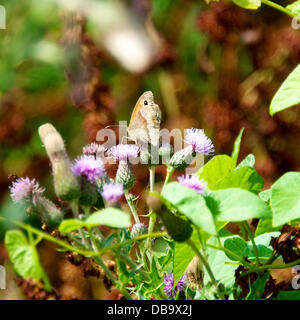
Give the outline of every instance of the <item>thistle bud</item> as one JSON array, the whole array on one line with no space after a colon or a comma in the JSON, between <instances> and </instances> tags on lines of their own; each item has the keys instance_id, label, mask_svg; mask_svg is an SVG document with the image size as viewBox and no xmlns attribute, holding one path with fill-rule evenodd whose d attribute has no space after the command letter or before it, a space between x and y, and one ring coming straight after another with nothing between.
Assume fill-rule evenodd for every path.
<instances>
[{"instance_id":1,"label":"thistle bud","mask_svg":"<svg viewBox=\"0 0 300 320\"><path fill-rule=\"evenodd\" d=\"M90 207L96 204L98 195L97 194L97 190L95 185L90 183L86 177L85 176L81 176L80 181L80 187L81 191L80 195L79 200L80 205Z\"/></svg>"},{"instance_id":2,"label":"thistle bud","mask_svg":"<svg viewBox=\"0 0 300 320\"><path fill-rule=\"evenodd\" d=\"M136 223L138 224L134 224L130 232L131 238L135 238L136 237L147 233L148 231L147 226L146 228L145 224L141 223Z\"/></svg>"},{"instance_id":3,"label":"thistle bud","mask_svg":"<svg viewBox=\"0 0 300 320\"><path fill-rule=\"evenodd\" d=\"M35 206L33 207L33 211L36 213L43 223L45 223L50 229L54 229L58 227L58 225L62 222L63 218L63 216L62 211L57 208L54 203L42 196L38 196L36 202Z\"/></svg>"},{"instance_id":4,"label":"thistle bud","mask_svg":"<svg viewBox=\"0 0 300 320\"><path fill-rule=\"evenodd\" d=\"M128 161L124 160L120 160L116 176L116 182L122 184L124 189L124 190L128 190L132 188L135 182L135 179L133 171L132 164Z\"/></svg>"},{"instance_id":5,"label":"thistle bud","mask_svg":"<svg viewBox=\"0 0 300 320\"><path fill-rule=\"evenodd\" d=\"M80 191L79 184L76 177L71 170L71 163L65 150L64 143L61 136L51 124L44 124L39 129L39 134L47 152L47 154L51 162L54 180L54 187L56 195L62 200L67 201L71 201L79 197Z\"/></svg>"},{"instance_id":6,"label":"thistle bud","mask_svg":"<svg viewBox=\"0 0 300 320\"><path fill-rule=\"evenodd\" d=\"M173 167L174 169L178 171L182 171L184 170L190 165L194 158L196 154L195 153L193 150L192 146L188 146L188 147L176 152L172 157L170 160L169 165Z\"/></svg>"}]
</instances>

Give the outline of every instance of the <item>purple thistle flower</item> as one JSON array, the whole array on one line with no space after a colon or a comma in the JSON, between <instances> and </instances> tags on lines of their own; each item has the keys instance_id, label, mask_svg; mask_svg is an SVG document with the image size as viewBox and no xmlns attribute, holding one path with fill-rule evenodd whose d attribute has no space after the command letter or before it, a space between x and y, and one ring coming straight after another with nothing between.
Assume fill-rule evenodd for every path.
<instances>
[{"instance_id":1,"label":"purple thistle flower","mask_svg":"<svg viewBox=\"0 0 300 320\"><path fill-rule=\"evenodd\" d=\"M104 165L102 161L98 159L96 159L92 156L88 156L84 155L75 159L74 163L72 166L72 171L75 175L79 176L81 175L86 176L87 179L92 183L96 181L97 179L105 177L106 174Z\"/></svg>"},{"instance_id":2,"label":"purple thistle flower","mask_svg":"<svg viewBox=\"0 0 300 320\"><path fill-rule=\"evenodd\" d=\"M199 129L193 128L191 129L187 129L185 135L185 139L184 141L188 144L192 146L194 152L200 153L206 155L210 155L214 153L214 146L211 140L205 134L203 129Z\"/></svg>"},{"instance_id":3,"label":"purple thistle flower","mask_svg":"<svg viewBox=\"0 0 300 320\"><path fill-rule=\"evenodd\" d=\"M207 184L203 179L199 179L198 177L194 175L191 175L187 176L183 175L179 177L178 178L178 182L182 185L192 189L196 191L197 193L202 194L205 190L207 186Z\"/></svg>"},{"instance_id":4,"label":"purple thistle flower","mask_svg":"<svg viewBox=\"0 0 300 320\"><path fill-rule=\"evenodd\" d=\"M112 203L119 201L124 192L123 185L118 183L107 183L103 185L103 190L101 193L103 197L107 202Z\"/></svg>"},{"instance_id":5,"label":"purple thistle flower","mask_svg":"<svg viewBox=\"0 0 300 320\"><path fill-rule=\"evenodd\" d=\"M83 148L83 154L88 156L92 155L97 156L99 154L104 156L104 152L106 151L106 148L102 145L94 142L89 144L84 147Z\"/></svg>"},{"instance_id":6,"label":"purple thistle flower","mask_svg":"<svg viewBox=\"0 0 300 320\"><path fill-rule=\"evenodd\" d=\"M19 178L13 182L12 181L12 185L10 188L11 198L12 196L13 201L17 203L17 202L28 201L32 198L33 203L37 202L36 201L36 196L40 195L46 190L42 188L40 188L39 183L35 181L35 179L30 180L27 176L26 178L21 177L23 178Z\"/></svg>"},{"instance_id":7,"label":"purple thistle flower","mask_svg":"<svg viewBox=\"0 0 300 320\"><path fill-rule=\"evenodd\" d=\"M164 276L164 280L163 281L165 285L164 287L164 291L166 295L170 297L174 297L177 291L182 291L185 289L186 283L186 276L184 275L181 277L176 286L173 292L174 278L174 274L172 273L169 274Z\"/></svg>"},{"instance_id":8,"label":"purple thistle flower","mask_svg":"<svg viewBox=\"0 0 300 320\"><path fill-rule=\"evenodd\" d=\"M139 149L140 148L136 145L132 144L120 144L115 146L114 146L110 149L109 149L108 153L118 160L128 160L133 159L138 157Z\"/></svg>"}]
</instances>

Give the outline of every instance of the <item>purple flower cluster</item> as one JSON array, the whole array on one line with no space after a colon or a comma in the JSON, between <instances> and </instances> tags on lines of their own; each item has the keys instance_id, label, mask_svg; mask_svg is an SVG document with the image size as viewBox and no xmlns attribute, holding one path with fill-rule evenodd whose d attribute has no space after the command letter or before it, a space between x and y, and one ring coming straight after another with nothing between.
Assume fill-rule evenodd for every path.
<instances>
[{"instance_id":1,"label":"purple flower cluster","mask_svg":"<svg viewBox=\"0 0 300 320\"><path fill-rule=\"evenodd\" d=\"M107 183L103 185L103 189L101 193L103 197L107 202L112 203L119 201L122 196L124 192L123 185L118 183Z\"/></svg>"},{"instance_id":2,"label":"purple flower cluster","mask_svg":"<svg viewBox=\"0 0 300 320\"><path fill-rule=\"evenodd\" d=\"M72 167L72 171L75 175L79 176L81 175L86 176L87 179L92 183L96 181L97 179L105 177L105 169L104 165L102 161L98 159L96 159L92 156L88 156L84 155L79 157L74 161L74 163Z\"/></svg>"},{"instance_id":3,"label":"purple flower cluster","mask_svg":"<svg viewBox=\"0 0 300 320\"><path fill-rule=\"evenodd\" d=\"M27 176L26 178L19 178L13 182L11 187L10 188L11 198L12 196L13 201L17 203L18 202L27 201L31 199L35 204L36 196L41 195L44 191L44 189L39 186L38 182L35 181L35 179L30 180Z\"/></svg>"},{"instance_id":4,"label":"purple flower cluster","mask_svg":"<svg viewBox=\"0 0 300 320\"><path fill-rule=\"evenodd\" d=\"M199 129L193 128L191 129L187 129L185 135L185 140L184 140L187 144L192 146L194 152L199 153L206 155L210 155L214 153L214 146L212 142L205 134L203 129Z\"/></svg>"},{"instance_id":5,"label":"purple flower cluster","mask_svg":"<svg viewBox=\"0 0 300 320\"><path fill-rule=\"evenodd\" d=\"M139 152L139 148L137 145L131 144L121 144L114 146L110 149L109 149L108 153L113 156L116 160L128 160L133 159L138 157Z\"/></svg>"},{"instance_id":6,"label":"purple flower cluster","mask_svg":"<svg viewBox=\"0 0 300 320\"><path fill-rule=\"evenodd\" d=\"M172 273L169 274L164 276L164 281L163 279L164 285L165 283L164 290L165 294L169 297L174 297L178 291L182 291L185 289L186 283L186 276L184 275L181 277L176 286L173 292L174 280L174 274Z\"/></svg>"},{"instance_id":7,"label":"purple flower cluster","mask_svg":"<svg viewBox=\"0 0 300 320\"><path fill-rule=\"evenodd\" d=\"M207 186L207 184L203 179L199 179L197 176L193 175L189 175L187 176L183 175L179 177L178 178L178 182L182 185L192 189L196 191L197 193L202 194L205 190Z\"/></svg>"}]
</instances>

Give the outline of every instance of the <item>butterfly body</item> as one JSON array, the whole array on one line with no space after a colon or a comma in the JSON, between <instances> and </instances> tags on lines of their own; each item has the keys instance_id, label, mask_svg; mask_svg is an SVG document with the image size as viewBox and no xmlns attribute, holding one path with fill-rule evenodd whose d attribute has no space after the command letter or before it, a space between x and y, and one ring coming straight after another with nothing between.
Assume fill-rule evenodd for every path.
<instances>
[{"instance_id":1,"label":"butterfly body","mask_svg":"<svg viewBox=\"0 0 300 320\"><path fill-rule=\"evenodd\" d=\"M152 92L148 91L141 95L136 104L132 113L129 125L127 130L130 138L137 143L149 143L154 146L158 146L159 142L159 136L161 117L161 112L159 106L155 104Z\"/></svg>"}]
</instances>

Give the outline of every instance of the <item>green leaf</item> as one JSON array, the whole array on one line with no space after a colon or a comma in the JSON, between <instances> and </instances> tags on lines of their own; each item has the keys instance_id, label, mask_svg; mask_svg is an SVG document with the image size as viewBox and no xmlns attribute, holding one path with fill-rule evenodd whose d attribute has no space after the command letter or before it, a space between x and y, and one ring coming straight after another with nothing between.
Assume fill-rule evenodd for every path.
<instances>
[{"instance_id":1,"label":"green leaf","mask_svg":"<svg viewBox=\"0 0 300 320\"><path fill-rule=\"evenodd\" d=\"M234 285L235 279L235 271L239 265L232 264L232 262L226 255L223 251L213 249L208 247L207 250L207 257L208 263L217 281L225 286L226 289L230 289ZM208 284L211 280L205 268L203 268L204 275L203 279L204 285ZM209 244L217 246L219 245L216 237L212 237L208 242ZM224 241L226 241L226 237L220 239L222 244L224 245Z\"/></svg>"},{"instance_id":2,"label":"green leaf","mask_svg":"<svg viewBox=\"0 0 300 320\"><path fill-rule=\"evenodd\" d=\"M233 0L234 3L239 6L245 9L256 9L260 7L261 5L261 0Z\"/></svg>"},{"instance_id":3,"label":"green leaf","mask_svg":"<svg viewBox=\"0 0 300 320\"><path fill-rule=\"evenodd\" d=\"M173 270L174 276L174 284L178 284L177 283L183 274L195 255L195 253L186 242L182 243L180 243L176 242L174 254L174 266ZM192 234L191 239L195 244L197 248L200 248L200 241L197 234L196 229ZM200 231L201 236L203 243L204 243L208 242L206 241L211 238L211 234L208 233L204 231ZM216 227L218 231L222 229L227 223L222 222L224 223L217 222Z\"/></svg>"},{"instance_id":4,"label":"green leaf","mask_svg":"<svg viewBox=\"0 0 300 320\"><path fill-rule=\"evenodd\" d=\"M269 218L273 215L270 209L266 204L266 203L257 196L250 192L242 189L234 188L222 190L215 191L211 191L205 198L208 207L211 211L216 221L242 221L254 218Z\"/></svg>"},{"instance_id":5,"label":"green leaf","mask_svg":"<svg viewBox=\"0 0 300 320\"><path fill-rule=\"evenodd\" d=\"M293 3L286 6L287 9L291 11L294 15L296 15L300 14L300 0L294 2Z\"/></svg>"},{"instance_id":6,"label":"green leaf","mask_svg":"<svg viewBox=\"0 0 300 320\"><path fill-rule=\"evenodd\" d=\"M107 208L96 212L91 215L84 221L73 219L69 219L62 222L59 227L59 232L67 233L82 227L91 228L95 226L101 225L105 225L114 228L126 228L131 226L131 223L129 215L120 210L116 208Z\"/></svg>"},{"instance_id":7,"label":"green leaf","mask_svg":"<svg viewBox=\"0 0 300 320\"><path fill-rule=\"evenodd\" d=\"M270 201L271 197L271 191L272 190L269 189L265 190L259 193L259 196L263 201L268 202Z\"/></svg>"},{"instance_id":8,"label":"green leaf","mask_svg":"<svg viewBox=\"0 0 300 320\"><path fill-rule=\"evenodd\" d=\"M271 188L271 206L273 213L273 226L276 227L284 224L296 219L300 218L300 172L289 172L285 174L274 183Z\"/></svg>"},{"instance_id":9,"label":"green leaf","mask_svg":"<svg viewBox=\"0 0 300 320\"><path fill-rule=\"evenodd\" d=\"M262 234L280 230L282 226L273 227L272 223L272 219L271 218L269 219L260 219L256 229L255 231L255 235L256 237Z\"/></svg>"},{"instance_id":10,"label":"green leaf","mask_svg":"<svg viewBox=\"0 0 300 320\"><path fill-rule=\"evenodd\" d=\"M225 240L224 245L224 247L228 249L239 256L242 257L244 256L244 252L247 247L247 242L240 237L239 236L235 236ZM228 258L234 261L237 261L237 259L233 256L227 253L225 253Z\"/></svg>"},{"instance_id":11,"label":"green leaf","mask_svg":"<svg viewBox=\"0 0 300 320\"><path fill-rule=\"evenodd\" d=\"M23 232L16 230L11 230L6 232L5 237L5 244L10 260L13 264L15 271L23 278L30 278L39 281L43 280L46 291L51 291L51 285L47 276L40 262L38 253L34 245L28 242Z\"/></svg>"},{"instance_id":12,"label":"green leaf","mask_svg":"<svg viewBox=\"0 0 300 320\"><path fill-rule=\"evenodd\" d=\"M216 229L214 221L212 215L210 211L207 207L204 198L193 190L184 186L183 186L176 182L172 182L163 187L162 196L174 206L180 213L184 215L195 225L211 234L216 234Z\"/></svg>"},{"instance_id":13,"label":"green leaf","mask_svg":"<svg viewBox=\"0 0 300 320\"><path fill-rule=\"evenodd\" d=\"M271 300L300 300L300 290L294 290L292 291L280 291L278 295L274 298Z\"/></svg>"},{"instance_id":14,"label":"green leaf","mask_svg":"<svg viewBox=\"0 0 300 320\"><path fill-rule=\"evenodd\" d=\"M233 150L231 155L233 166L235 167L237 163L239 154L241 141L242 135L244 131L244 128L242 128L239 133L234 143L234 145Z\"/></svg>"},{"instance_id":15,"label":"green leaf","mask_svg":"<svg viewBox=\"0 0 300 320\"><path fill-rule=\"evenodd\" d=\"M262 190L264 183L263 178L258 174L254 168L248 167L242 167L231 172L221 180L217 182L212 190L217 190L231 188L238 188L250 191L257 194Z\"/></svg>"},{"instance_id":16,"label":"green leaf","mask_svg":"<svg viewBox=\"0 0 300 320\"><path fill-rule=\"evenodd\" d=\"M278 112L286 109L300 103L300 92L299 88L300 80L300 63L289 75L282 84L274 96L271 102L269 111L271 115L273 115Z\"/></svg>"},{"instance_id":17,"label":"green leaf","mask_svg":"<svg viewBox=\"0 0 300 320\"><path fill-rule=\"evenodd\" d=\"M278 232L269 232L256 237L254 240L256 244L258 252L259 257L265 260L262 260L262 262L266 261L269 257L270 258L273 252L273 248L270 246L270 242L273 236L274 237L278 237L280 233ZM247 247L244 252L243 255L248 257L249 259L254 261L255 259L255 252L252 245L251 241L247 241Z\"/></svg>"},{"instance_id":18,"label":"green leaf","mask_svg":"<svg viewBox=\"0 0 300 320\"><path fill-rule=\"evenodd\" d=\"M205 180L209 189L214 190L215 185L222 179L230 172L234 169L234 166L232 158L227 155L218 155L213 158L208 162L198 171L197 175L201 178Z\"/></svg>"},{"instance_id":19,"label":"green leaf","mask_svg":"<svg viewBox=\"0 0 300 320\"><path fill-rule=\"evenodd\" d=\"M262 295L263 295L266 284L269 278L270 274L269 272L266 272L253 283L254 284L250 283L250 289L248 294L246 298L246 300L257 300L261 299Z\"/></svg>"},{"instance_id":20,"label":"green leaf","mask_svg":"<svg viewBox=\"0 0 300 320\"><path fill-rule=\"evenodd\" d=\"M253 168L255 164L255 156L252 154L248 154L250 155L247 155L245 159L240 162L239 165L235 168L238 169L242 167L251 167Z\"/></svg>"}]
</instances>

